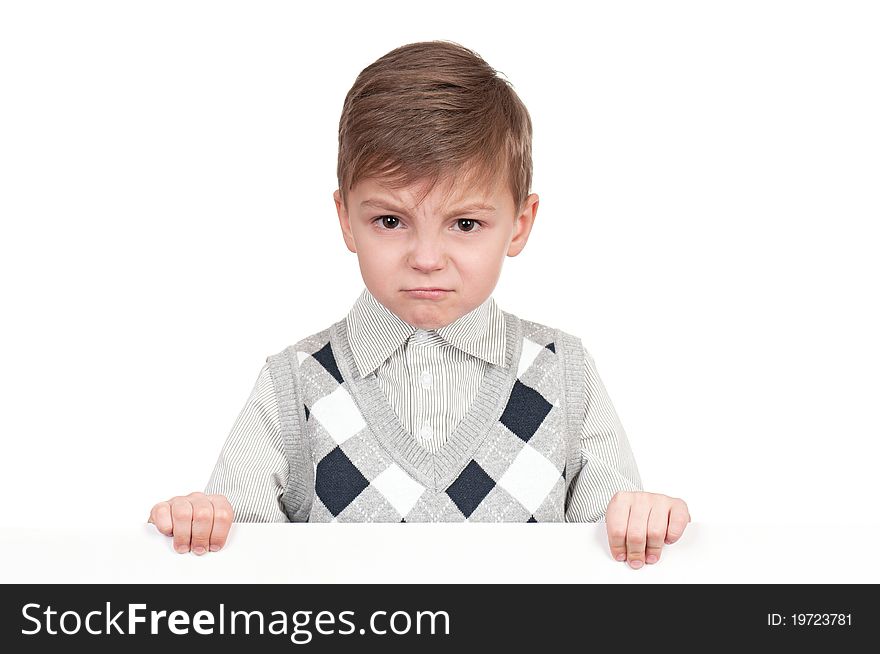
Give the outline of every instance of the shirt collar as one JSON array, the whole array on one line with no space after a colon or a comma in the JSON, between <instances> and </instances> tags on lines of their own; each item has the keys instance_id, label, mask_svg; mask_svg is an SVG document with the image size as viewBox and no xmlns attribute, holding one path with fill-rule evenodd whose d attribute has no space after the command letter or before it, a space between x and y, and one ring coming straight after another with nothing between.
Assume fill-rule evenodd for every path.
<instances>
[{"instance_id":1,"label":"shirt collar","mask_svg":"<svg viewBox=\"0 0 880 654\"><path fill-rule=\"evenodd\" d=\"M371 373L395 351L410 339L419 330L403 320L378 301L365 287L346 317L346 332L361 378ZM431 336L436 335L446 343L489 363L501 366L505 366L506 327L503 313L490 295L481 305L447 325L427 332Z\"/></svg>"}]
</instances>

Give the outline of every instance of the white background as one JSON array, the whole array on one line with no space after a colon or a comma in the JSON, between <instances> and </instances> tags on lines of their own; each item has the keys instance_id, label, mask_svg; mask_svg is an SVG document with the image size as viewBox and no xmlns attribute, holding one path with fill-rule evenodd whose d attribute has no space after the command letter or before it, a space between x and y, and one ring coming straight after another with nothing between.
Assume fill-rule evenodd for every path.
<instances>
[{"instance_id":1,"label":"white background","mask_svg":"<svg viewBox=\"0 0 880 654\"><path fill-rule=\"evenodd\" d=\"M355 257L343 245L332 199L336 187L337 125L344 97L359 71L396 46L420 40L449 39L475 50L513 83L534 123L534 185L541 202L531 239L521 256L507 260L494 297L504 310L578 334L592 354L633 446L647 490L683 497L695 522L750 525L835 523L841 534L841 556L856 555L860 524L879 521L874 477L880 453L878 311L880 188L880 10L870 2L540 2L200 3L26 2L0 4L0 269L2 288L0 489L6 525L117 525L143 523L155 501L202 488L267 356L342 318L363 287ZM779 543L779 555L804 543Z\"/></svg>"}]
</instances>

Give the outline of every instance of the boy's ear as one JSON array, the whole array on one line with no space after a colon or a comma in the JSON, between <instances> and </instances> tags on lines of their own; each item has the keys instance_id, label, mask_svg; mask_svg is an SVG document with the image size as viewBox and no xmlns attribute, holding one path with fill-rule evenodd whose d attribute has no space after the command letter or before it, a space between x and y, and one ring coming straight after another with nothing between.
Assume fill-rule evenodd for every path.
<instances>
[{"instance_id":1,"label":"boy's ear","mask_svg":"<svg viewBox=\"0 0 880 654\"><path fill-rule=\"evenodd\" d=\"M343 203L340 191L338 189L334 191L333 196L339 220L343 238L349 251L355 253L357 252L356 245L352 232L350 222L347 211Z\"/></svg>"},{"instance_id":2,"label":"boy's ear","mask_svg":"<svg viewBox=\"0 0 880 654\"><path fill-rule=\"evenodd\" d=\"M535 220L539 202L539 196L533 193L528 196L525 201L522 210L515 220L514 231L508 250L507 256L513 257L518 255L524 248L528 239Z\"/></svg>"}]
</instances>

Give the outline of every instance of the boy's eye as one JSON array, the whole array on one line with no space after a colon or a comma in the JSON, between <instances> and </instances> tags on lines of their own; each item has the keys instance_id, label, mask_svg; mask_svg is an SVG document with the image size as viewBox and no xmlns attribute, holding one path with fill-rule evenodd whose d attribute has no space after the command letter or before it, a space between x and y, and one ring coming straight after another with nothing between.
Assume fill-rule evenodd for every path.
<instances>
[{"instance_id":1,"label":"boy's eye","mask_svg":"<svg viewBox=\"0 0 880 654\"><path fill-rule=\"evenodd\" d=\"M456 222L460 225L461 231L467 232L471 232L476 230L479 222L472 219L460 219Z\"/></svg>"},{"instance_id":2,"label":"boy's eye","mask_svg":"<svg viewBox=\"0 0 880 654\"><path fill-rule=\"evenodd\" d=\"M377 217L374 221L382 221L383 226L388 227L393 230L399 223L399 219L395 216L387 215Z\"/></svg>"}]
</instances>

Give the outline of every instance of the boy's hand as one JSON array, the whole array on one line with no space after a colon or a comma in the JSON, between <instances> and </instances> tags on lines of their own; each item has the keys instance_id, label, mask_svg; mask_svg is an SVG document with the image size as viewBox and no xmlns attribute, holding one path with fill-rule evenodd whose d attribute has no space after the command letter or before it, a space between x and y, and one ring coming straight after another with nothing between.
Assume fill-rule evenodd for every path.
<instances>
[{"instance_id":1,"label":"boy's hand","mask_svg":"<svg viewBox=\"0 0 880 654\"><path fill-rule=\"evenodd\" d=\"M616 561L627 561L632 568L640 568L645 563L652 564L658 562L663 544L672 544L680 538L691 519L686 503L682 500L664 495L644 492L617 492L610 501L606 513L606 524L611 554Z\"/></svg>"},{"instance_id":2,"label":"boy's hand","mask_svg":"<svg viewBox=\"0 0 880 654\"><path fill-rule=\"evenodd\" d=\"M201 555L208 551L218 551L224 546L234 517L232 506L224 495L218 494L206 495L200 492L193 492L186 496L175 496L167 501L159 502L152 508L148 522L153 523L162 534L174 537L174 548L179 554L192 550L196 555Z\"/></svg>"}]
</instances>

